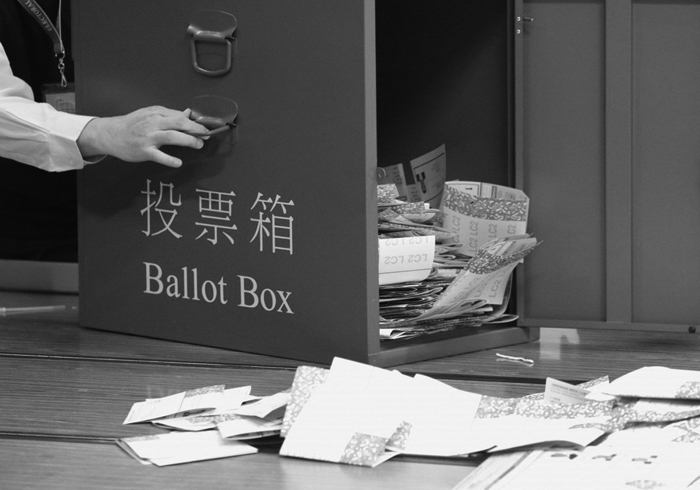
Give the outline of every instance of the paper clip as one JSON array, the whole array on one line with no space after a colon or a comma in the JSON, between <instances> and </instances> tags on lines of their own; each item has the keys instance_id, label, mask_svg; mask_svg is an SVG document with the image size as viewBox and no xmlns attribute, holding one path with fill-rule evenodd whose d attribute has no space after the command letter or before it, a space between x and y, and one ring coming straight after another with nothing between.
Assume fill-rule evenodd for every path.
<instances>
[{"instance_id":1,"label":"paper clip","mask_svg":"<svg viewBox=\"0 0 700 490\"><path fill-rule=\"evenodd\" d=\"M67 309L65 305L56 305L54 306L43 306L21 307L0 307L0 316L4 316L14 314L23 314L38 313L60 311Z\"/></svg>"},{"instance_id":2,"label":"paper clip","mask_svg":"<svg viewBox=\"0 0 700 490\"><path fill-rule=\"evenodd\" d=\"M510 356L501 354L496 352L496 356L500 358L515 361L523 362L529 364L534 364L534 360L529 359L521 357Z\"/></svg>"}]
</instances>

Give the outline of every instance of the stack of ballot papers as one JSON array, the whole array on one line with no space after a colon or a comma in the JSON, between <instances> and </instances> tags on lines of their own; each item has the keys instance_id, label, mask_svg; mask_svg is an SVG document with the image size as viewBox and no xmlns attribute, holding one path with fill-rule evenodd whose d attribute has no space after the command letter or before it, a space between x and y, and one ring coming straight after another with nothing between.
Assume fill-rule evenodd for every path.
<instances>
[{"instance_id":1,"label":"stack of ballot papers","mask_svg":"<svg viewBox=\"0 0 700 490\"><path fill-rule=\"evenodd\" d=\"M512 321L518 317L506 314L510 295L512 270L539 244L536 239L525 233L528 199L520 190L480 183L449 182L447 189L447 201L442 210L431 209L426 202L406 202L399 199L399 192L394 184L378 185L378 198L380 337L384 340L402 339L464 327L472 327Z\"/></svg>"},{"instance_id":2,"label":"stack of ballot papers","mask_svg":"<svg viewBox=\"0 0 700 490\"><path fill-rule=\"evenodd\" d=\"M163 434L124 438L117 441L118 445L130 455L143 463L162 466L255 453L258 449L241 441L280 435L282 427L284 412L291 393L282 392L266 397L250 396L251 386L226 389L222 384L183 392L160 398L143 400L134 404L123 424L149 423L173 431Z\"/></svg>"},{"instance_id":3,"label":"stack of ballot papers","mask_svg":"<svg viewBox=\"0 0 700 490\"><path fill-rule=\"evenodd\" d=\"M124 424L152 423L171 432L120 439L117 444L142 463L162 466L255 453L257 449L243 441L275 434L281 438L280 456L372 467L400 454L450 458L474 456L485 460L453 490L491 489L496 490L603 489L664 489L687 488L700 480L700 371L675 370L663 367L645 367L611 381L606 376L576 385L547 377L543 392L518 398L499 398L460 390L424 375L408 375L335 357L330 368L298 366L291 389L265 397L251 397L249 386L227 389L221 384L134 403Z\"/></svg>"},{"instance_id":4,"label":"stack of ballot papers","mask_svg":"<svg viewBox=\"0 0 700 490\"><path fill-rule=\"evenodd\" d=\"M494 455L490 457L456 486L454 490L473 490L487 488L491 490L538 490L603 488L607 490L700 488L700 372L653 366L639 369L610 382L599 383L587 390L586 399L607 400L614 404L613 417L600 426L607 434L597 444L579 448L533 448Z\"/></svg>"},{"instance_id":5,"label":"stack of ballot papers","mask_svg":"<svg viewBox=\"0 0 700 490\"><path fill-rule=\"evenodd\" d=\"M281 436L285 438L279 453L286 456L373 467L399 454L445 457L465 456L476 453L490 453L555 442L576 447L586 446L605 434L603 427L613 415L613 406L611 401L590 401L584 404L572 404L546 401L543 395L512 399L497 398L460 390L423 375L407 376L397 372L336 358L329 369L305 366L297 369L283 423Z\"/></svg>"}]
</instances>

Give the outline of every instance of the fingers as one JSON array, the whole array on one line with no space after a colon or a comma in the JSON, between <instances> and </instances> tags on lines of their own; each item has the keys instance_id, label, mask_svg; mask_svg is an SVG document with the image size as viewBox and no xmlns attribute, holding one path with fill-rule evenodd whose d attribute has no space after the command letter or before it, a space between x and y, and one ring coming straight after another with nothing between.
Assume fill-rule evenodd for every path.
<instances>
[{"instance_id":1,"label":"fingers","mask_svg":"<svg viewBox=\"0 0 700 490\"><path fill-rule=\"evenodd\" d=\"M181 112L157 106L150 108L161 117L159 121L159 128L165 130L171 130L169 129L194 133L206 133L208 128L190 119L191 109L187 109Z\"/></svg>"},{"instance_id":2,"label":"fingers","mask_svg":"<svg viewBox=\"0 0 700 490\"><path fill-rule=\"evenodd\" d=\"M203 147L204 141L197 137L175 130L163 130L154 134L154 143L159 146L162 145L171 145L188 147L196 149L199 149Z\"/></svg>"},{"instance_id":3,"label":"fingers","mask_svg":"<svg viewBox=\"0 0 700 490\"><path fill-rule=\"evenodd\" d=\"M102 155L110 155L128 162L138 162L150 160L171 167L180 167L182 163L181 159L171 156L160 150L161 146L168 145L201 149L204 144L203 139L183 132L188 131L203 133L207 132L207 128L189 119L191 110L177 111L158 106L139 109L126 115L106 118L96 118L86 125L77 142L79 148L83 156Z\"/></svg>"},{"instance_id":4,"label":"fingers","mask_svg":"<svg viewBox=\"0 0 700 490\"><path fill-rule=\"evenodd\" d=\"M182 166L182 160L167 154L156 148L154 148L150 155L150 159L154 162L163 165L173 168L178 168Z\"/></svg>"}]
</instances>

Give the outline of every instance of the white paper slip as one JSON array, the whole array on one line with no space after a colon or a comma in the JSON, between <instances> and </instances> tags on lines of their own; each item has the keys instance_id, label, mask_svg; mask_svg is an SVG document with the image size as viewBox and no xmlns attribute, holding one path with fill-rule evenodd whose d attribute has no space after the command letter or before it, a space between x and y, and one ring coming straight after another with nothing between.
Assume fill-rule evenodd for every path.
<instances>
[{"instance_id":1,"label":"white paper slip","mask_svg":"<svg viewBox=\"0 0 700 490\"><path fill-rule=\"evenodd\" d=\"M386 450L387 443L404 424L403 409L406 397L410 393L411 379L395 371L391 371L337 358L333 362L325 383L317 387L306 402L286 434L286 438L280 450L280 455L294 457L373 467L397 454Z\"/></svg>"},{"instance_id":2,"label":"white paper slip","mask_svg":"<svg viewBox=\"0 0 700 490\"><path fill-rule=\"evenodd\" d=\"M378 180L378 184L380 185L394 184L397 190L396 198L401 200L408 201L408 195L405 174L402 164L396 164L386 167L382 167L384 176Z\"/></svg>"},{"instance_id":3,"label":"white paper slip","mask_svg":"<svg viewBox=\"0 0 700 490\"><path fill-rule=\"evenodd\" d=\"M605 422L608 417L601 417L569 419L545 419L512 415L499 417L475 419L469 434L470 452L483 451L499 451L510 450L538 444L563 443L570 446L582 447L591 443L604 434L603 430L595 428L575 429L571 427Z\"/></svg>"},{"instance_id":4,"label":"white paper slip","mask_svg":"<svg viewBox=\"0 0 700 490\"><path fill-rule=\"evenodd\" d=\"M553 403L572 404L585 403L588 401L586 397L590 393L587 389L551 378L547 377L546 380L544 396L544 401L547 403Z\"/></svg>"},{"instance_id":5,"label":"white paper slip","mask_svg":"<svg viewBox=\"0 0 700 490\"><path fill-rule=\"evenodd\" d=\"M263 418L281 418L284 414L284 410L289 400L291 395L289 391L284 391L262 398L257 401L244 405L232 411L239 415Z\"/></svg>"},{"instance_id":6,"label":"white paper slip","mask_svg":"<svg viewBox=\"0 0 700 490\"><path fill-rule=\"evenodd\" d=\"M199 415L195 415L184 417L170 417L161 419L153 420L152 424L158 427L174 430L189 431L200 431L217 428L217 424L241 417L233 412L221 413L208 412Z\"/></svg>"},{"instance_id":7,"label":"white paper slip","mask_svg":"<svg viewBox=\"0 0 700 490\"><path fill-rule=\"evenodd\" d=\"M524 234L527 226L529 199L523 192L517 189L477 182L450 181L445 184L445 193L441 209L445 215L444 222L445 228L458 234L457 242L461 244L459 251L468 255L472 255L483 245L493 239Z\"/></svg>"},{"instance_id":8,"label":"white paper slip","mask_svg":"<svg viewBox=\"0 0 700 490\"><path fill-rule=\"evenodd\" d=\"M130 424L149 421L174 415L181 414L201 412L214 409L222 398L224 391L224 385L216 385L208 387L191 390L168 396L162 398L150 399L140 402L134 404L131 409L123 424Z\"/></svg>"},{"instance_id":9,"label":"white paper slip","mask_svg":"<svg viewBox=\"0 0 700 490\"><path fill-rule=\"evenodd\" d=\"M508 282L512 272L519 262L533 250L538 244L536 239L525 235L498 239L488 243L478 250L476 255L469 263L468 267L460 272L445 290L439 296L430 309L416 317L406 321L406 323L427 320L455 317L471 310L476 302L484 302L488 304L501 305L508 293ZM396 322L393 327L400 326L400 322Z\"/></svg>"},{"instance_id":10,"label":"white paper slip","mask_svg":"<svg viewBox=\"0 0 700 490\"><path fill-rule=\"evenodd\" d=\"M225 389L214 410L208 410L203 413L185 416L173 416L152 420L153 424L159 427L170 429L189 431L199 431L216 428L216 424L239 416L232 414L232 411L240 408L244 403L249 402L257 401L261 398L250 395L251 386L243 386L235 388Z\"/></svg>"},{"instance_id":11,"label":"white paper slip","mask_svg":"<svg viewBox=\"0 0 700 490\"><path fill-rule=\"evenodd\" d=\"M218 423L216 427L223 438L240 440L264 437L279 434L282 427L282 419L269 420L253 417L238 416L222 422Z\"/></svg>"},{"instance_id":12,"label":"white paper slip","mask_svg":"<svg viewBox=\"0 0 700 490\"><path fill-rule=\"evenodd\" d=\"M512 471L522 465L526 465L525 461L535 452L523 451L517 451L492 455L484 461L472 472L455 486L451 490L479 490L490 489Z\"/></svg>"},{"instance_id":13,"label":"white paper slip","mask_svg":"<svg viewBox=\"0 0 700 490\"><path fill-rule=\"evenodd\" d=\"M504 474L490 474L491 483L487 486L481 487L493 490L585 490L595 489L616 490L645 489L664 489L673 490L687 488L700 475L700 468L697 463L699 454L696 448L685 448L680 444L661 448L640 447L633 450L602 446L591 446L582 450L550 449L534 451L513 467L504 466Z\"/></svg>"},{"instance_id":14,"label":"white paper slip","mask_svg":"<svg viewBox=\"0 0 700 490\"><path fill-rule=\"evenodd\" d=\"M410 166L416 183L413 185L413 200L419 200L429 203L431 207L439 208L442 199L446 176L446 153L445 144L432 151L410 161ZM418 199L415 198L417 194Z\"/></svg>"},{"instance_id":15,"label":"white paper slip","mask_svg":"<svg viewBox=\"0 0 700 490\"><path fill-rule=\"evenodd\" d=\"M174 432L158 435L126 438L118 440L118 445L133 457L142 462L163 466L256 453L257 449L247 444L237 441L223 439L216 430L200 432Z\"/></svg>"},{"instance_id":16,"label":"white paper slip","mask_svg":"<svg viewBox=\"0 0 700 490\"><path fill-rule=\"evenodd\" d=\"M651 367L644 367L624 375L611 382L605 389L605 393L617 396L649 398L692 399L700 400L700 371L682 370L655 366Z\"/></svg>"},{"instance_id":17,"label":"white paper slip","mask_svg":"<svg viewBox=\"0 0 700 490\"><path fill-rule=\"evenodd\" d=\"M435 249L435 236L425 236L382 239L378 239L379 249L379 285L395 284L405 282L415 282L425 280L431 273Z\"/></svg>"},{"instance_id":18,"label":"white paper slip","mask_svg":"<svg viewBox=\"0 0 700 490\"><path fill-rule=\"evenodd\" d=\"M256 401L260 399L260 397L255 397L250 395L251 390L251 386L242 386L234 388L225 389L223 395L215 408L216 412L225 412L239 408L245 403Z\"/></svg>"},{"instance_id":19,"label":"white paper slip","mask_svg":"<svg viewBox=\"0 0 700 490\"><path fill-rule=\"evenodd\" d=\"M475 451L470 444L470 433L482 396L454 388L444 383L422 375L416 375L413 379L411 392L412 396L406 400L406 419L411 428L409 434L401 446L397 445L391 448L405 453L435 456L453 456ZM475 450L487 449L481 447Z\"/></svg>"}]
</instances>

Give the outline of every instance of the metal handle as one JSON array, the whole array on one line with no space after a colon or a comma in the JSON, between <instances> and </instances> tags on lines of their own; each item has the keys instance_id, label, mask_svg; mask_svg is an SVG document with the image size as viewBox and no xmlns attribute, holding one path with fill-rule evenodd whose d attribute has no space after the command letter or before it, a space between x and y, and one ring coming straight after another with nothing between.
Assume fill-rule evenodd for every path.
<instances>
[{"instance_id":1,"label":"metal handle","mask_svg":"<svg viewBox=\"0 0 700 490\"><path fill-rule=\"evenodd\" d=\"M191 110L190 119L206 127L208 131L204 133L188 133L194 136L200 137L209 136L224 132L231 132L230 142L232 145L237 141L238 133L238 127L236 122L238 115L238 105L232 100L218 96L208 95L195 97L191 105Z\"/></svg>"},{"instance_id":2,"label":"metal handle","mask_svg":"<svg viewBox=\"0 0 700 490\"><path fill-rule=\"evenodd\" d=\"M219 11L206 10L196 12L192 21L188 27L187 31L191 38L191 55L193 67L196 72L208 76L217 76L225 74L231 70L233 53L233 44L236 40L233 36L237 26L237 20L233 15L228 13ZM197 43L225 44L226 48L225 59L222 67L218 69L207 69L202 67L199 61L199 57Z\"/></svg>"}]
</instances>

